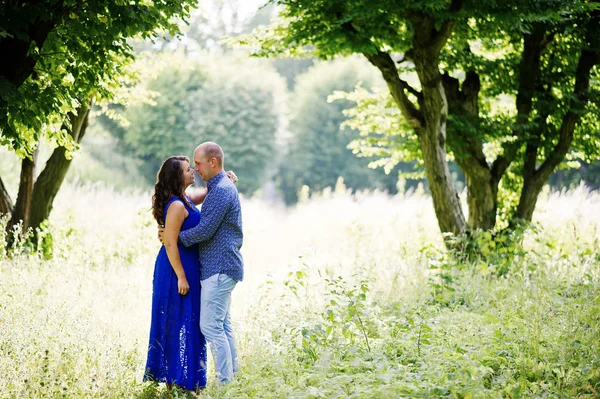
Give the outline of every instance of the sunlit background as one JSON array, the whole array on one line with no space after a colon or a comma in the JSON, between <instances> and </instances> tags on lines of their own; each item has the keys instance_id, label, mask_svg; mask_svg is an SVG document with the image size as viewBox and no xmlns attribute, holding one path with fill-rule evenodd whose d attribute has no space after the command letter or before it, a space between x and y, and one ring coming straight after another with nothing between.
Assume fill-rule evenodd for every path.
<instances>
[{"instance_id":1,"label":"sunlit background","mask_svg":"<svg viewBox=\"0 0 600 399\"><path fill-rule=\"evenodd\" d=\"M89 126L57 198L39 251L33 253L21 234L10 255L5 245L0 248L0 398L136 398L169 397L164 388L142 383L149 331L153 265L160 246L150 210L152 190L161 161L173 154L191 155L195 146L204 141L217 141L225 151L225 168L236 172L243 209L245 280L234 289L232 312L240 348L242 370L236 381L224 388L211 382L201 397L224 398L568 397L576 393L589 398L600 396L599 241L600 205L598 164L581 162L579 168L555 171L540 196L531 228L495 242L489 232L473 238L483 250L478 256L462 258L446 251L421 166L413 162L380 162L360 151L360 132L343 123L351 117L345 111L356 105L338 92L386 89L380 73L362 57L254 59L231 38L277 19L277 9L260 1L240 0L201 2L178 37L130 42L138 58L132 66L140 81L123 91L120 101L93 107ZM0 175L12 199L17 196L21 160L4 146L0 150ZM454 162L449 165L466 212L465 178ZM42 141L37 165L43 165L56 144ZM185 392L174 391L175 397L187 397ZM2 246L7 233L0 233Z\"/></svg>"}]
</instances>

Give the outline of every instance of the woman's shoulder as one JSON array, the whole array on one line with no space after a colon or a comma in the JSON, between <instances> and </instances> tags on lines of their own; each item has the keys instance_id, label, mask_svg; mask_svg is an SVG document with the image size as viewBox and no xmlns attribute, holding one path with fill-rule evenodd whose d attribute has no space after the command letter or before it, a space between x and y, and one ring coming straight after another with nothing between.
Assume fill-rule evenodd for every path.
<instances>
[{"instance_id":1,"label":"woman's shoulder","mask_svg":"<svg viewBox=\"0 0 600 399\"><path fill-rule=\"evenodd\" d=\"M184 204L180 199L171 202L165 209L165 218L174 216L176 217L179 215L186 219L189 214L189 212L187 208Z\"/></svg>"},{"instance_id":2,"label":"woman's shoulder","mask_svg":"<svg viewBox=\"0 0 600 399\"><path fill-rule=\"evenodd\" d=\"M175 196L174 196L166 203L165 208L165 212L166 212L170 209L185 209L185 206L183 201L179 198Z\"/></svg>"},{"instance_id":3,"label":"woman's shoulder","mask_svg":"<svg viewBox=\"0 0 600 399\"><path fill-rule=\"evenodd\" d=\"M174 207L185 207L184 202L179 198L175 198L170 201L170 205Z\"/></svg>"}]
</instances>

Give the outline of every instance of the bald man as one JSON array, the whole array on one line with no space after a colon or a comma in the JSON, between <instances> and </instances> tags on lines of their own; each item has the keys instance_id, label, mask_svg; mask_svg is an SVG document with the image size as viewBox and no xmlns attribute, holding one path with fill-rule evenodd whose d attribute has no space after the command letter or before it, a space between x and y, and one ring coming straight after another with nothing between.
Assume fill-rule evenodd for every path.
<instances>
[{"instance_id":1,"label":"bald man","mask_svg":"<svg viewBox=\"0 0 600 399\"><path fill-rule=\"evenodd\" d=\"M231 293L237 283L243 280L243 260L240 251L243 241L241 209L237 190L232 180L228 178L224 170L224 153L220 146L212 142L205 142L196 148L194 155L195 170L207 184L208 192L202 205L200 221L197 226L180 233L179 237L182 244L187 247L199 243L200 276L201 280L201 305L200 324L201 330L211 347L218 380L223 383L230 382L238 368L236 348L230 317Z\"/></svg>"}]
</instances>

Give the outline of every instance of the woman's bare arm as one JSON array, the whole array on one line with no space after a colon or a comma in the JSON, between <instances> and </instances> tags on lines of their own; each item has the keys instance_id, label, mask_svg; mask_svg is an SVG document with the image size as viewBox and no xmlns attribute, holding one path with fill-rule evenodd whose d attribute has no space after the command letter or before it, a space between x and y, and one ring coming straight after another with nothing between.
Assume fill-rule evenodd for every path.
<instances>
[{"instance_id":1,"label":"woman's bare arm","mask_svg":"<svg viewBox=\"0 0 600 399\"><path fill-rule=\"evenodd\" d=\"M177 243L179 234L184 220L188 215L188 212L182 202L178 201L174 201L169 207L167 212L163 238L168 258L171 265L178 278L178 294L185 295L189 290L189 285L183 268Z\"/></svg>"},{"instance_id":2,"label":"woman's bare arm","mask_svg":"<svg viewBox=\"0 0 600 399\"><path fill-rule=\"evenodd\" d=\"M204 200L208 192L206 188L202 188L202 189L195 190L188 194L188 196L192 201L195 205L197 205L201 204ZM233 181L235 183L237 183L238 179L236 175L233 171L227 171L226 173L227 177Z\"/></svg>"},{"instance_id":3,"label":"woman's bare arm","mask_svg":"<svg viewBox=\"0 0 600 399\"><path fill-rule=\"evenodd\" d=\"M195 205L197 205L201 204L204 200L208 192L206 188L202 188L202 189L195 190L192 192L188 194L188 196Z\"/></svg>"}]
</instances>

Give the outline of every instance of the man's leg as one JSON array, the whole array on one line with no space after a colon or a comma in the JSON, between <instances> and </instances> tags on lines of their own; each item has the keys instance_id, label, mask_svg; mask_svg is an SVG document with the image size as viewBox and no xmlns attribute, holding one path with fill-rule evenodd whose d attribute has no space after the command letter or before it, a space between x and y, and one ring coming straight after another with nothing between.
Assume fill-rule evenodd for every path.
<instances>
[{"instance_id":1,"label":"man's leg","mask_svg":"<svg viewBox=\"0 0 600 399\"><path fill-rule=\"evenodd\" d=\"M233 371L235 373L237 372L239 367L238 364L238 360L236 346L231 322L230 313L230 305L225 318L223 328L224 326L224 331L227 338L229 344L232 361Z\"/></svg>"},{"instance_id":2,"label":"man's leg","mask_svg":"<svg viewBox=\"0 0 600 399\"><path fill-rule=\"evenodd\" d=\"M225 325L227 325L227 329L231 332L229 317L229 311L231 299L231 293L237 282L224 274L218 274L202 281L200 326L201 330L210 346L214 361L217 378L222 382L230 382L233 378L233 368L234 364L232 356L231 347L228 337L225 331Z\"/></svg>"}]
</instances>

